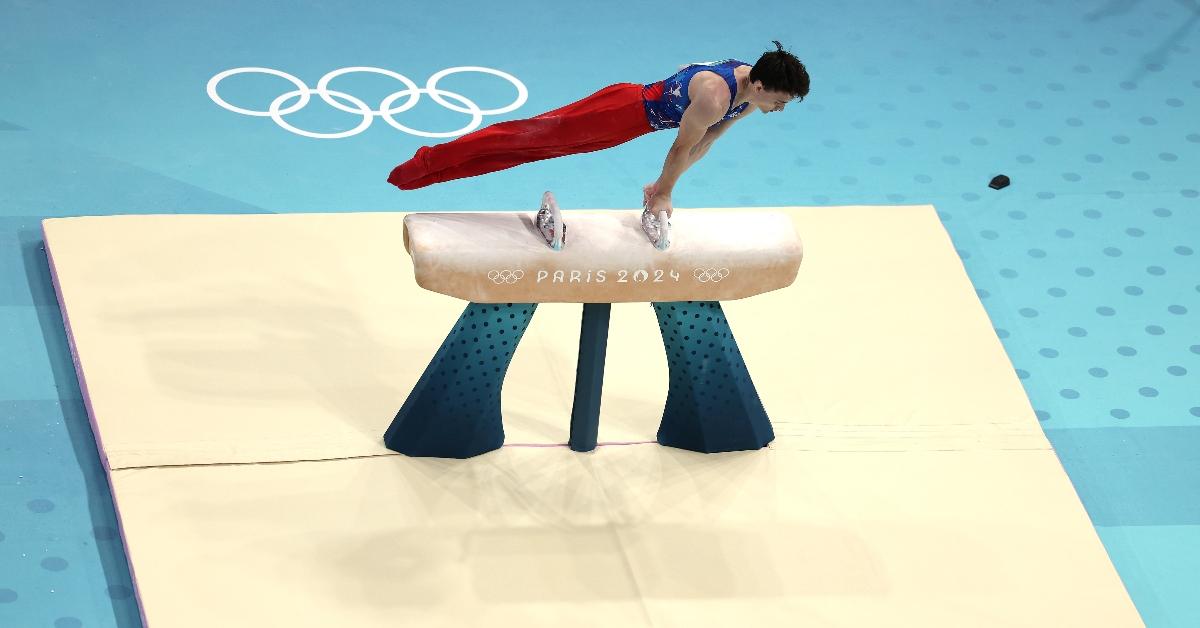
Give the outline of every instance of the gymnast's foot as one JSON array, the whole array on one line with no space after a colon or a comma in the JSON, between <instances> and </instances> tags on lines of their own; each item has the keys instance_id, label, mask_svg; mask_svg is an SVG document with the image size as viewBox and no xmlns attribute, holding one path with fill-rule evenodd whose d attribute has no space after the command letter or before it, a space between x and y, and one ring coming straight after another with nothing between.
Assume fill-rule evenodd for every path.
<instances>
[{"instance_id":1,"label":"gymnast's foot","mask_svg":"<svg viewBox=\"0 0 1200 628\"><path fill-rule=\"evenodd\" d=\"M395 167L391 172L388 178L388 182L403 190L415 190L439 181L430 170L429 163L429 154L432 148L428 146L422 146L415 152L414 156L407 161Z\"/></svg>"},{"instance_id":2,"label":"gymnast's foot","mask_svg":"<svg viewBox=\"0 0 1200 628\"><path fill-rule=\"evenodd\" d=\"M545 240L548 246L557 251L562 249L565 244L567 228L555 199L551 191L546 191L543 196L541 206L535 218L535 224Z\"/></svg>"}]
</instances>

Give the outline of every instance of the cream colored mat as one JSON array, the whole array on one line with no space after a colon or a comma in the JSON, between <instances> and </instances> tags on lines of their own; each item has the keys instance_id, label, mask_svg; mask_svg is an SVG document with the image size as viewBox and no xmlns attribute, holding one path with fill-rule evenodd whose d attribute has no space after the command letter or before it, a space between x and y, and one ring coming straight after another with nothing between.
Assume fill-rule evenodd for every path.
<instances>
[{"instance_id":1,"label":"cream colored mat","mask_svg":"<svg viewBox=\"0 0 1200 628\"><path fill-rule=\"evenodd\" d=\"M96 429L108 462L141 602L151 626L274 625L729 625L1140 625L1139 619L1047 441L932 207L787 208L806 249L797 282L787 289L723 305L779 439L768 450L707 456L647 445L605 446L586 456L560 448L510 448L465 461L419 460L390 455L380 437L465 303L416 288L401 239L402 214L311 214L256 216L136 216L47 220L46 238ZM581 305L542 304L511 365L503 395L507 443L566 443ZM666 393L666 363L653 313L644 303L613 306L600 431L600 442L653 441Z\"/></svg>"}]
</instances>

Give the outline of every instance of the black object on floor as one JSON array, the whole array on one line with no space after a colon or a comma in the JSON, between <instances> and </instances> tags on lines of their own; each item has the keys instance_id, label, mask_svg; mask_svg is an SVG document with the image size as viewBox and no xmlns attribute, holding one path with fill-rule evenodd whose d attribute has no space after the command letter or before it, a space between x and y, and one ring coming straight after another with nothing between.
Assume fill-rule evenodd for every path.
<instances>
[{"instance_id":1,"label":"black object on floor","mask_svg":"<svg viewBox=\"0 0 1200 628\"><path fill-rule=\"evenodd\" d=\"M998 190L1008 186L1010 184L1010 180L1008 176L1004 175L997 175L990 181L989 186L990 188Z\"/></svg>"}]
</instances>

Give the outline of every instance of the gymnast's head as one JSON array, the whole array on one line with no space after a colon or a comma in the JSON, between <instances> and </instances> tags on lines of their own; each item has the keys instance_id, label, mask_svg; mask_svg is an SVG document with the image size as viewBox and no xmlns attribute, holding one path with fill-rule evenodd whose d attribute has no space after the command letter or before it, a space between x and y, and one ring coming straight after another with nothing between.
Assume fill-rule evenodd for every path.
<instances>
[{"instance_id":1,"label":"gymnast's head","mask_svg":"<svg viewBox=\"0 0 1200 628\"><path fill-rule=\"evenodd\" d=\"M773 41L777 50L764 53L754 65L749 73L750 91L750 104L765 113L782 111L789 102L798 99L802 101L809 91L809 76L805 67L797 57L784 49L779 41Z\"/></svg>"}]
</instances>

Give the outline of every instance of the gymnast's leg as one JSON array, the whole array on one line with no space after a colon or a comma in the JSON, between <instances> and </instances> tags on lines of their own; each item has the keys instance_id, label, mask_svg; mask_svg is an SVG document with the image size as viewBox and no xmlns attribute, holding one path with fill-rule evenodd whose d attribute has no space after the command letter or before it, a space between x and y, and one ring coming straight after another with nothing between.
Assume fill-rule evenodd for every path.
<instances>
[{"instance_id":1,"label":"gymnast's leg","mask_svg":"<svg viewBox=\"0 0 1200 628\"><path fill-rule=\"evenodd\" d=\"M440 182L488 173L535 161L616 146L654 130L645 117L640 84L623 83L606 87L582 100L528 119L500 122L439 145L421 147L412 158L394 169L387 180L401 189L415 189Z\"/></svg>"},{"instance_id":2,"label":"gymnast's leg","mask_svg":"<svg viewBox=\"0 0 1200 628\"><path fill-rule=\"evenodd\" d=\"M600 150L618 145L624 141L607 140L574 145L562 145L538 149L528 149L522 152L521 161L514 164L512 154L508 152L482 154L456 165L455 170L460 172L487 173L509 168L526 163L572 154L578 154ZM407 180L400 189L416 189L447 180L446 171L440 171L421 178Z\"/></svg>"}]
</instances>

